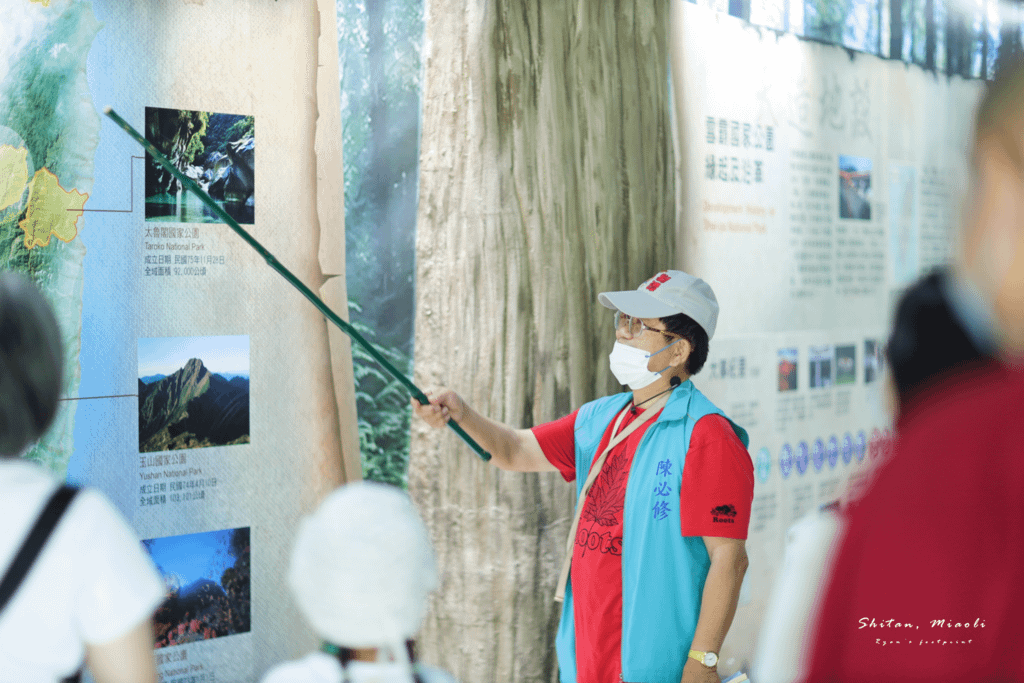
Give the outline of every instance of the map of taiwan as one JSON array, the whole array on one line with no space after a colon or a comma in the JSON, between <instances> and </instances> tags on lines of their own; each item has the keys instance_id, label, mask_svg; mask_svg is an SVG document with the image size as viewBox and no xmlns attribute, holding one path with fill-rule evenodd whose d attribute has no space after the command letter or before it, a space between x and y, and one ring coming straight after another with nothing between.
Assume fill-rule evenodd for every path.
<instances>
[{"instance_id":1,"label":"map of taiwan","mask_svg":"<svg viewBox=\"0 0 1024 683\"><path fill-rule=\"evenodd\" d=\"M0 210L4 210L20 202L23 196L28 179L27 168L26 170L28 152L24 147L16 148L10 145L0 145Z\"/></svg>"},{"instance_id":2,"label":"map of taiwan","mask_svg":"<svg viewBox=\"0 0 1024 683\"><path fill-rule=\"evenodd\" d=\"M51 234L65 242L70 242L77 234L77 221L80 216L88 195L75 190L67 191L61 187L56 175L44 168L37 171L33 179L29 195L26 216L19 224L25 234L24 241L26 249L49 246Z\"/></svg>"},{"instance_id":3,"label":"map of taiwan","mask_svg":"<svg viewBox=\"0 0 1024 683\"><path fill-rule=\"evenodd\" d=\"M87 57L100 27L89 1L69 0L61 2L5 2L3 16L4 39L0 43L0 155L0 270L23 273L35 283L52 305L61 329L66 373L61 395L63 399L78 399L81 376L80 364L85 248L79 233L83 230L83 210L92 189L95 153L99 138L99 116L91 100L86 72ZM74 447L74 423L78 400L63 400L50 430L22 456L38 462L59 477L65 476Z\"/></svg>"}]
</instances>

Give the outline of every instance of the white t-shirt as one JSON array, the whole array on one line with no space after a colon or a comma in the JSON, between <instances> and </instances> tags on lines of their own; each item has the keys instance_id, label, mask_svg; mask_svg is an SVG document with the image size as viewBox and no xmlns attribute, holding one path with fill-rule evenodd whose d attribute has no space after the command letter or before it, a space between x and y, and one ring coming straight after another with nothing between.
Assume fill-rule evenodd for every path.
<instances>
[{"instance_id":1,"label":"white t-shirt","mask_svg":"<svg viewBox=\"0 0 1024 683\"><path fill-rule=\"evenodd\" d=\"M753 680L759 683L792 683L804 679L804 662L808 654L808 640L814 633L813 624L831 569L837 542L842 530L840 517L830 510L809 512L789 528L783 561L773 587L761 630L754 660L756 664L751 673Z\"/></svg>"},{"instance_id":2,"label":"white t-shirt","mask_svg":"<svg viewBox=\"0 0 1024 683\"><path fill-rule=\"evenodd\" d=\"M150 616L165 597L165 587L149 556L121 515L103 495L91 489L78 492L21 585L0 616L0 683L49 683L74 673L83 661L85 644L101 644L123 636ZM16 459L0 459L0 575L7 569L58 483L47 471L32 463Z\"/></svg>"},{"instance_id":3,"label":"white t-shirt","mask_svg":"<svg viewBox=\"0 0 1024 683\"><path fill-rule=\"evenodd\" d=\"M357 661L350 661L345 672L337 658L322 652L313 652L303 658L279 664L266 673L261 683L412 683L404 667L391 663L373 663ZM445 672L435 668L417 664L416 666L423 683L458 683L455 679Z\"/></svg>"}]
</instances>

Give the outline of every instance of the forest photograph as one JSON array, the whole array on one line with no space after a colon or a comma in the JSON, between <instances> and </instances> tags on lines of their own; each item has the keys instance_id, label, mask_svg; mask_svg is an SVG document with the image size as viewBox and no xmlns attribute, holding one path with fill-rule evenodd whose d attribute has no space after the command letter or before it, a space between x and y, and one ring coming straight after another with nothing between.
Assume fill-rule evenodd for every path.
<instances>
[{"instance_id":1,"label":"forest photograph","mask_svg":"<svg viewBox=\"0 0 1024 683\"><path fill-rule=\"evenodd\" d=\"M155 648L161 648L242 633L250 632L250 528L245 527L192 534L144 540L143 545L150 554L167 586L167 598L154 614Z\"/></svg>"},{"instance_id":2,"label":"forest photograph","mask_svg":"<svg viewBox=\"0 0 1024 683\"><path fill-rule=\"evenodd\" d=\"M350 321L361 334L374 343L393 365L408 375L413 375L413 333L415 309L415 247L418 199L423 33L423 0L338 0L337 15L344 168L346 271ZM406 487L410 445L411 412L406 389L358 345L352 345L363 478Z\"/></svg>"},{"instance_id":3,"label":"forest photograph","mask_svg":"<svg viewBox=\"0 0 1024 683\"><path fill-rule=\"evenodd\" d=\"M252 224L254 220L255 161L254 116L146 107L144 136L184 175L194 181L230 216L240 224ZM223 221L207 205L183 188L182 183L147 154L145 185L145 217L147 221L169 221L183 223L218 223Z\"/></svg>"}]
</instances>

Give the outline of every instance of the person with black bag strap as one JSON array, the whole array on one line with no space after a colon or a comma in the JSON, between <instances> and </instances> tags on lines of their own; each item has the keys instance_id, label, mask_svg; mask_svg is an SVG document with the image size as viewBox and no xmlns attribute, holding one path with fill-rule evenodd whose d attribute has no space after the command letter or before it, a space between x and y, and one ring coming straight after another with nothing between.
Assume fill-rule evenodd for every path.
<instances>
[{"instance_id":1,"label":"person with black bag strap","mask_svg":"<svg viewBox=\"0 0 1024 683\"><path fill-rule=\"evenodd\" d=\"M166 595L162 580L131 528L108 500L96 490L60 486L52 474L36 464L18 457L49 428L56 412L62 384L62 347L59 326L45 298L29 280L9 272L0 274L0 520L0 679L0 683L56 683L63 680L76 680L85 664L96 683L156 683L157 674L153 656L152 613Z\"/></svg>"},{"instance_id":2,"label":"person with black bag strap","mask_svg":"<svg viewBox=\"0 0 1024 683\"><path fill-rule=\"evenodd\" d=\"M0 615L2 615L5 607L21 585L46 542L61 519L64 513L79 490L75 487L65 485L58 488L51 497L10 565L0 581ZM63 683L76 683L81 680L81 672L80 671L63 679Z\"/></svg>"}]
</instances>

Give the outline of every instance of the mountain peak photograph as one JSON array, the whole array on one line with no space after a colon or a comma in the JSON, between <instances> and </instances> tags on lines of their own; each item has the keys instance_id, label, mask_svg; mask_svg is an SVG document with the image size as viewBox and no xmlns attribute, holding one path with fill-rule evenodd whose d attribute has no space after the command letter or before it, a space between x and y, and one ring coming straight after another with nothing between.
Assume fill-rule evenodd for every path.
<instances>
[{"instance_id":1,"label":"mountain peak photograph","mask_svg":"<svg viewBox=\"0 0 1024 683\"><path fill-rule=\"evenodd\" d=\"M249 422L249 341L247 336L223 336L216 337L139 339L139 452L151 452L243 444L250 443Z\"/></svg>"}]
</instances>

